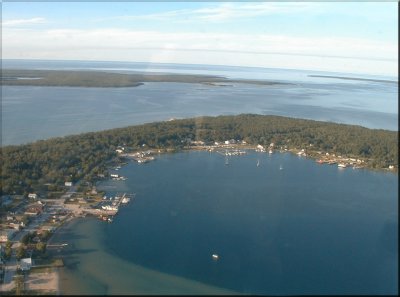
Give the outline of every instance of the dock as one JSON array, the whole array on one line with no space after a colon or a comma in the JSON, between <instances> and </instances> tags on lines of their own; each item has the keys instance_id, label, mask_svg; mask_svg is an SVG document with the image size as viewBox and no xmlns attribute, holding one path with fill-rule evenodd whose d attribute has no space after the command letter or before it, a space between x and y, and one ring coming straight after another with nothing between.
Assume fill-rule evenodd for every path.
<instances>
[{"instance_id":1,"label":"dock","mask_svg":"<svg viewBox=\"0 0 400 297\"><path fill-rule=\"evenodd\" d=\"M86 208L82 210L82 212L103 218L104 217L106 218L114 216L118 213L120 205L122 204L126 204L136 195L133 193L125 193L121 196L115 196L114 201L112 204L113 209L93 208Z\"/></svg>"}]
</instances>

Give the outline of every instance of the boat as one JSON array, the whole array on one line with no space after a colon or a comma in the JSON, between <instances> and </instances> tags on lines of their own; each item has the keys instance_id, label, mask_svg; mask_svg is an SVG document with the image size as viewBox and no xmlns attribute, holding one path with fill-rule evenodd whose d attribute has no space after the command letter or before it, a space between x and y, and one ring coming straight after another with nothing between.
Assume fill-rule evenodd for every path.
<instances>
[{"instance_id":1,"label":"boat","mask_svg":"<svg viewBox=\"0 0 400 297\"><path fill-rule=\"evenodd\" d=\"M121 203L125 204L129 202L130 202L130 198L128 197L123 197L121 201Z\"/></svg>"},{"instance_id":2,"label":"boat","mask_svg":"<svg viewBox=\"0 0 400 297\"><path fill-rule=\"evenodd\" d=\"M281 164L279 169L282 170L283 170L283 166Z\"/></svg>"},{"instance_id":3,"label":"boat","mask_svg":"<svg viewBox=\"0 0 400 297\"><path fill-rule=\"evenodd\" d=\"M213 260L218 260L219 259L219 255L215 254L212 255Z\"/></svg>"},{"instance_id":4,"label":"boat","mask_svg":"<svg viewBox=\"0 0 400 297\"><path fill-rule=\"evenodd\" d=\"M342 163L339 163L338 166L340 168L346 168L347 167L346 164Z\"/></svg>"},{"instance_id":5,"label":"boat","mask_svg":"<svg viewBox=\"0 0 400 297\"><path fill-rule=\"evenodd\" d=\"M260 164L259 160L258 159L257 162L257 168Z\"/></svg>"},{"instance_id":6,"label":"boat","mask_svg":"<svg viewBox=\"0 0 400 297\"><path fill-rule=\"evenodd\" d=\"M116 206L106 205L104 206L105 205L101 206L103 210L113 210L117 211L118 209L118 207Z\"/></svg>"}]
</instances>

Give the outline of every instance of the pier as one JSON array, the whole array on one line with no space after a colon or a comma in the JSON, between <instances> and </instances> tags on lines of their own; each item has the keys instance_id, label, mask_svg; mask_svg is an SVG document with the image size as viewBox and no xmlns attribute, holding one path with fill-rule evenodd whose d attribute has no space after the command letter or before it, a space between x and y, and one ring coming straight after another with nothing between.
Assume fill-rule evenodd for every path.
<instances>
[{"instance_id":1,"label":"pier","mask_svg":"<svg viewBox=\"0 0 400 297\"><path fill-rule=\"evenodd\" d=\"M110 207L109 209L105 208L86 208L82 210L84 213L89 214L96 216L98 216L101 218L105 217L106 218L114 216L118 213L120 205L129 203L131 199L133 199L135 195L134 193L125 193L121 196L118 196L118 195L114 197L114 201L109 205L105 205Z\"/></svg>"}]
</instances>

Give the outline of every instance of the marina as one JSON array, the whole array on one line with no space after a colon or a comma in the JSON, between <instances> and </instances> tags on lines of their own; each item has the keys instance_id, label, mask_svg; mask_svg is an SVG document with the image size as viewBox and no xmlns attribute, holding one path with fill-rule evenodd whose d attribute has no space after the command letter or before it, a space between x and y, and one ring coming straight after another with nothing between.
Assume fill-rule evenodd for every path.
<instances>
[{"instance_id":1,"label":"marina","mask_svg":"<svg viewBox=\"0 0 400 297\"><path fill-rule=\"evenodd\" d=\"M90 208L83 208L82 211L84 214L88 214L96 216L101 220L105 221L112 222L113 217L117 214L121 205L126 205L135 197L135 193L125 193L121 195L116 195L113 197L106 198L108 197L106 196L103 197L103 201L99 203L96 207Z\"/></svg>"}]
</instances>

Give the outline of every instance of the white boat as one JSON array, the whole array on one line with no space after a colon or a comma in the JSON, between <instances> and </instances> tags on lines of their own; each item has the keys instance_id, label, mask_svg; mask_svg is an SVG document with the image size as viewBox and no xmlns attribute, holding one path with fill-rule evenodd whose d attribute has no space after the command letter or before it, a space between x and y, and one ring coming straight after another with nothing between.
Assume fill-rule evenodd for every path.
<instances>
[{"instance_id":1,"label":"white boat","mask_svg":"<svg viewBox=\"0 0 400 297\"><path fill-rule=\"evenodd\" d=\"M102 209L107 210L113 210L117 211L118 209L118 207L109 205L104 205L106 206L102 206Z\"/></svg>"},{"instance_id":2,"label":"white boat","mask_svg":"<svg viewBox=\"0 0 400 297\"><path fill-rule=\"evenodd\" d=\"M346 168L347 167L346 164L340 163L338 165L339 168Z\"/></svg>"},{"instance_id":3,"label":"white boat","mask_svg":"<svg viewBox=\"0 0 400 297\"><path fill-rule=\"evenodd\" d=\"M257 167L260 166L260 160L257 160Z\"/></svg>"},{"instance_id":4,"label":"white boat","mask_svg":"<svg viewBox=\"0 0 400 297\"><path fill-rule=\"evenodd\" d=\"M121 201L121 203L127 204L126 203L130 202L130 198L129 197L124 197Z\"/></svg>"},{"instance_id":5,"label":"white boat","mask_svg":"<svg viewBox=\"0 0 400 297\"><path fill-rule=\"evenodd\" d=\"M279 169L282 170L283 170L283 166L281 164Z\"/></svg>"},{"instance_id":6,"label":"white boat","mask_svg":"<svg viewBox=\"0 0 400 297\"><path fill-rule=\"evenodd\" d=\"M212 256L213 260L218 260L219 258L220 257L216 254L213 254Z\"/></svg>"}]
</instances>

